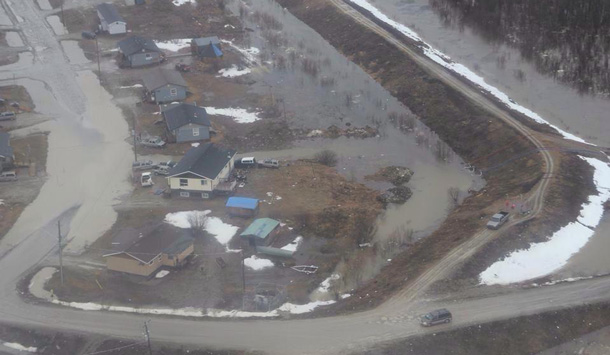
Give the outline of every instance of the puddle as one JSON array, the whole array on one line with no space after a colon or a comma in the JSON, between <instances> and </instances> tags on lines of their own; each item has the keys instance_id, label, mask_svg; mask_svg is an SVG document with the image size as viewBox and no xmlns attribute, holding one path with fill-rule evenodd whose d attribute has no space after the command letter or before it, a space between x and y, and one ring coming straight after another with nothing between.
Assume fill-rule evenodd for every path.
<instances>
[{"instance_id":1,"label":"puddle","mask_svg":"<svg viewBox=\"0 0 610 355\"><path fill-rule=\"evenodd\" d=\"M77 41L69 40L60 42L63 48L64 52L68 58L69 62L72 64L85 64L90 62L85 56L83 50L79 46Z\"/></svg>"},{"instance_id":2,"label":"puddle","mask_svg":"<svg viewBox=\"0 0 610 355\"><path fill-rule=\"evenodd\" d=\"M13 47L20 47L24 46L23 39L22 41L21 37L18 32L12 31L8 31L10 32L5 32L6 39L8 46Z\"/></svg>"},{"instance_id":3,"label":"puddle","mask_svg":"<svg viewBox=\"0 0 610 355\"><path fill-rule=\"evenodd\" d=\"M373 5L386 14L391 14L391 18L415 30L425 41L460 63L484 77L487 82L499 88L518 103L532 110L553 124L590 142L604 146L610 146L610 122L607 118L607 114L610 110L610 100L600 96L581 95L575 90L554 80L553 78L539 74L533 64L523 59L517 49L489 42L468 27L455 28L446 26L429 5L428 0L395 1L391 0L377 0Z\"/></svg>"},{"instance_id":4,"label":"puddle","mask_svg":"<svg viewBox=\"0 0 610 355\"><path fill-rule=\"evenodd\" d=\"M42 11L43 10L52 10L53 8L50 4L48 0L36 0L38 4Z\"/></svg>"},{"instance_id":5,"label":"puddle","mask_svg":"<svg viewBox=\"0 0 610 355\"><path fill-rule=\"evenodd\" d=\"M61 21L59 16L55 15L51 15L46 18L47 21L53 30L56 35L63 35L68 33L67 29L65 27Z\"/></svg>"},{"instance_id":6,"label":"puddle","mask_svg":"<svg viewBox=\"0 0 610 355\"><path fill-rule=\"evenodd\" d=\"M0 25L7 26L12 26L13 24L9 17L8 16L4 8L5 7L0 6Z\"/></svg>"}]
</instances>

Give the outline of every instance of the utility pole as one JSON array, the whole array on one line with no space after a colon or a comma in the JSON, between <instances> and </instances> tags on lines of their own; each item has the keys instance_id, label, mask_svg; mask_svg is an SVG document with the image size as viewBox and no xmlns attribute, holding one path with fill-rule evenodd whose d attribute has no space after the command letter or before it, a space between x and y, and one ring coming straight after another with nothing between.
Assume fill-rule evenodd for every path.
<instances>
[{"instance_id":1,"label":"utility pole","mask_svg":"<svg viewBox=\"0 0 610 355\"><path fill-rule=\"evenodd\" d=\"M97 36L95 37L96 45L97 60L98 70L98 78L101 84L102 79L101 76L100 55L98 40Z\"/></svg>"},{"instance_id":2,"label":"utility pole","mask_svg":"<svg viewBox=\"0 0 610 355\"><path fill-rule=\"evenodd\" d=\"M63 255L62 244L62 239L61 232L60 223L59 219L57 223L58 229L58 243L59 253L60 273L60 279L61 285L62 287L64 283L63 270L63 260L62 253Z\"/></svg>"},{"instance_id":3,"label":"utility pole","mask_svg":"<svg viewBox=\"0 0 610 355\"><path fill-rule=\"evenodd\" d=\"M60 4L61 10L61 20L63 25L67 28L67 26L65 22L64 11L64 0L61 0Z\"/></svg>"},{"instance_id":4,"label":"utility pole","mask_svg":"<svg viewBox=\"0 0 610 355\"><path fill-rule=\"evenodd\" d=\"M150 336L148 328L148 322L150 322L150 320L148 320L144 322L145 332L147 343L149 355L153 355L152 351L150 339Z\"/></svg>"},{"instance_id":5,"label":"utility pole","mask_svg":"<svg viewBox=\"0 0 610 355\"><path fill-rule=\"evenodd\" d=\"M246 289L245 274L245 261L243 251L242 249L241 254L241 258L242 278L242 310L244 310L245 306Z\"/></svg>"},{"instance_id":6,"label":"utility pole","mask_svg":"<svg viewBox=\"0 0 610 355\"><path fill-rule=\"evenodd\" d=\"M137 154L137 148L136 129L136 121L135 112L132 113L134 113L133 122L133 131L134 149L134 157L136 162L138 161Z\"/></svg>"}]
</instances>

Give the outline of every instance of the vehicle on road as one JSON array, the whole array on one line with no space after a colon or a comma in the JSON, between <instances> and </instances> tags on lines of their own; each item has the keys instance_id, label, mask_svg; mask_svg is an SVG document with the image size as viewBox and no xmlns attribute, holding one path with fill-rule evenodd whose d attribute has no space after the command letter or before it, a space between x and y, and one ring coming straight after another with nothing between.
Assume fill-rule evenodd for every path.
<instances>
[{"instance_id":1,"label":"vehicle on road","mask_svg":"<svg viewBox=\"0 0 610 355\"><path fill-rule=\"evenodd\" d=\"M158 176L159 175L165 176L169 175L169 169L160 165L152 170L153 174Z\"/></svg>"},{"instance_id":2,"label":"vehicle on road","mask_svg":"<svg viewBox=\"0 0 610 355\"><path fill-rule=\"evenodd\" d=\"M144 172L146 173L142 173L140 181L141 181L141 186L144 187L151 186L153 185L152 174L151 172Z\"/></svg>"},{"instance_id":3,"label":"vehicle on road","mask_svg":"<svg viewBox=\"0 0 610 355\"><path fill-rule=\"evenodd\" d=\"M265 159L263 160L258 162L258 166L260 167L271 168L279 168L279 161L275 159Z\"/></svg>"},{"instance_id":4,"label":"vehicle on road","mask_svg":"<svg viewBox=\"0 0 610 355\"><path fill-rule=\"evenodd\" d=\"M6 171L1 173L0 174L0 182L4 182L15 181L18 179L15 171Z\"/></svg>"},{"instance_id":5,"label":"vehicle on road","mask_svg":"<svg viewBox=\"0 0 610 355\"><path fill-rule=\"evenodd\" d=\"M166 144L167 143L160 138L160 137L156 136L153 136L149 137L143 138L140 140L140 144L147 147L159 148L163 148Z\"/></svg>"},{"instance_id":6,"label":"vehicle on road","mask_svg":"<svg viewBox=\"0 0 610 355\"><path fill-rule=\"evenodd\" d=\"M255 168L257 165L257 160L253 157L244 157L240 159L238 159L235 163L235 167L238 168Z\"/></svg>"},{"instance_id":7,"label":"vehicle on road","mask_svg":"<svg viewBox=\"0 0 610 355\"><path fill-rule=\"evenodd\" d=\"M488 223L486 224L487 228L495 230L499 229L502 225L508 221L509 217L509 212L505 212L501 211L492 216Z\"/></svg>"},{"instance_id":8,"label":"vehicle on road","mask_svg":"<svg viewBox=\"0 0 610 355\"><path fill-rule=\"evenodd\" d=\"M445 323L450 323L452 320L452 314L446 309L439 309L430 312L421 316L420 317L420 325L427 327Z\"/></svg>"},{"instance_id":9,"label":"vehicle on road","mask_svg":"<svg viewBox=\"0 0 610 355\"><path fill-rule=\"evenodd\" d=\"M136 161L132 163L132 170L145 170L152 169L157 166L151 161L150 160L146 161Z\"/></svg>"},{"instance_id":10,"label":"vehicle on road","mask_svg":"<svg viewBox=\"0 0 610 355\"><path fill-rule=\"evenodd\" d=\"M14 112L10 111L5 111L7 112L0 112L0 121L14 120L16 119L16 115Z\"/></svg>"}]
</instances>

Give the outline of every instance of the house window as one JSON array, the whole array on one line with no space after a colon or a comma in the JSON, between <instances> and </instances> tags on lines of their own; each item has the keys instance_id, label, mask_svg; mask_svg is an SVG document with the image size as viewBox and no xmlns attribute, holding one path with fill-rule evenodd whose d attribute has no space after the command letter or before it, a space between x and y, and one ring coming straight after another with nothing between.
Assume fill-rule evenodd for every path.
<instances>
[{"instance_id":1,"label":"house window","mask_svg":"<svg viewBox=\"0 0 610 355\"><path fill-rule=\"evenodd\" d=\"M193 136L199 136L199 127L195 127L197 128L193 128Z\"/></svg>"},{"instance_id":2,"label":"house window","mask_svg":"<svg viewBox=\"0 0 610 355\"><path fill-rule=\"evenodd\" d=\"M202 179L201 181L201 185L204 186L208 185L207 184L207 180L206 179Z\"/></svg>"},{"instance_id":3,"label":"house window","mask_svg":"<svg viewBox=\"0 0 610 355\"><path fill-rule=\"evenodd\" d=\"M180 185L181 187L185 187L188 186L188 179L180 179Z\"/></svg>"},{"instance_id":4,"label":"house window","mask_svg":"<svg viewBox=\"0 0 610 355\"><path fill-rule=\"evenodd\" d=\"M202 192L202 198L207 199L209 198L209 193L204 192L203 194Z\"/></svg>"},{"instance_id":5,"label":"house window","mask_svg":"<svg viewBox=\"0 0 610 355\"><path fill-rule=\"evenodd\" d=\"M152 58L152 54L148 53L145 54L145 59L147 60L151 60Z\"/></svg>"},{"instance_id":6,"label":"house window","mask_svg":"<svg viewBox=\"0 0 610 355\"><path fill-rule=\"evenodd\" d=\"M175 88L170 88L170 95L173 96L177 96L177 89Z\"/></svg>"},{"instance_id":7,"label":"house window","mask_svg":"<svg viewBox=\"0 0 610 355\"><path fill-rule=\"evenodd\" d=\"M190 197L190 193L189 192L181 191L180 193L180 197Z\"/></svg>"}]
</instances>

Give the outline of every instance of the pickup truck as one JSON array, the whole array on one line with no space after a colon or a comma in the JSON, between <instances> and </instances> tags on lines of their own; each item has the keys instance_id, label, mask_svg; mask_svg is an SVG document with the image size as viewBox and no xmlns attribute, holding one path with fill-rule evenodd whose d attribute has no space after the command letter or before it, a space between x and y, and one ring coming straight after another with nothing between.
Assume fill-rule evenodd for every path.
<instances>
[{"instance_id":1,"label":"pickup truck","mask_svg":"<svg viewBox=\"0 0 610 355\"><path fill-rule=\"evenodd\" d=\"M509 212L502 212L502 211L493 215L487 224L487 228L496 230L500 228L503 224L507 222L509 218Z\"/></svg>"}]
</instances>

